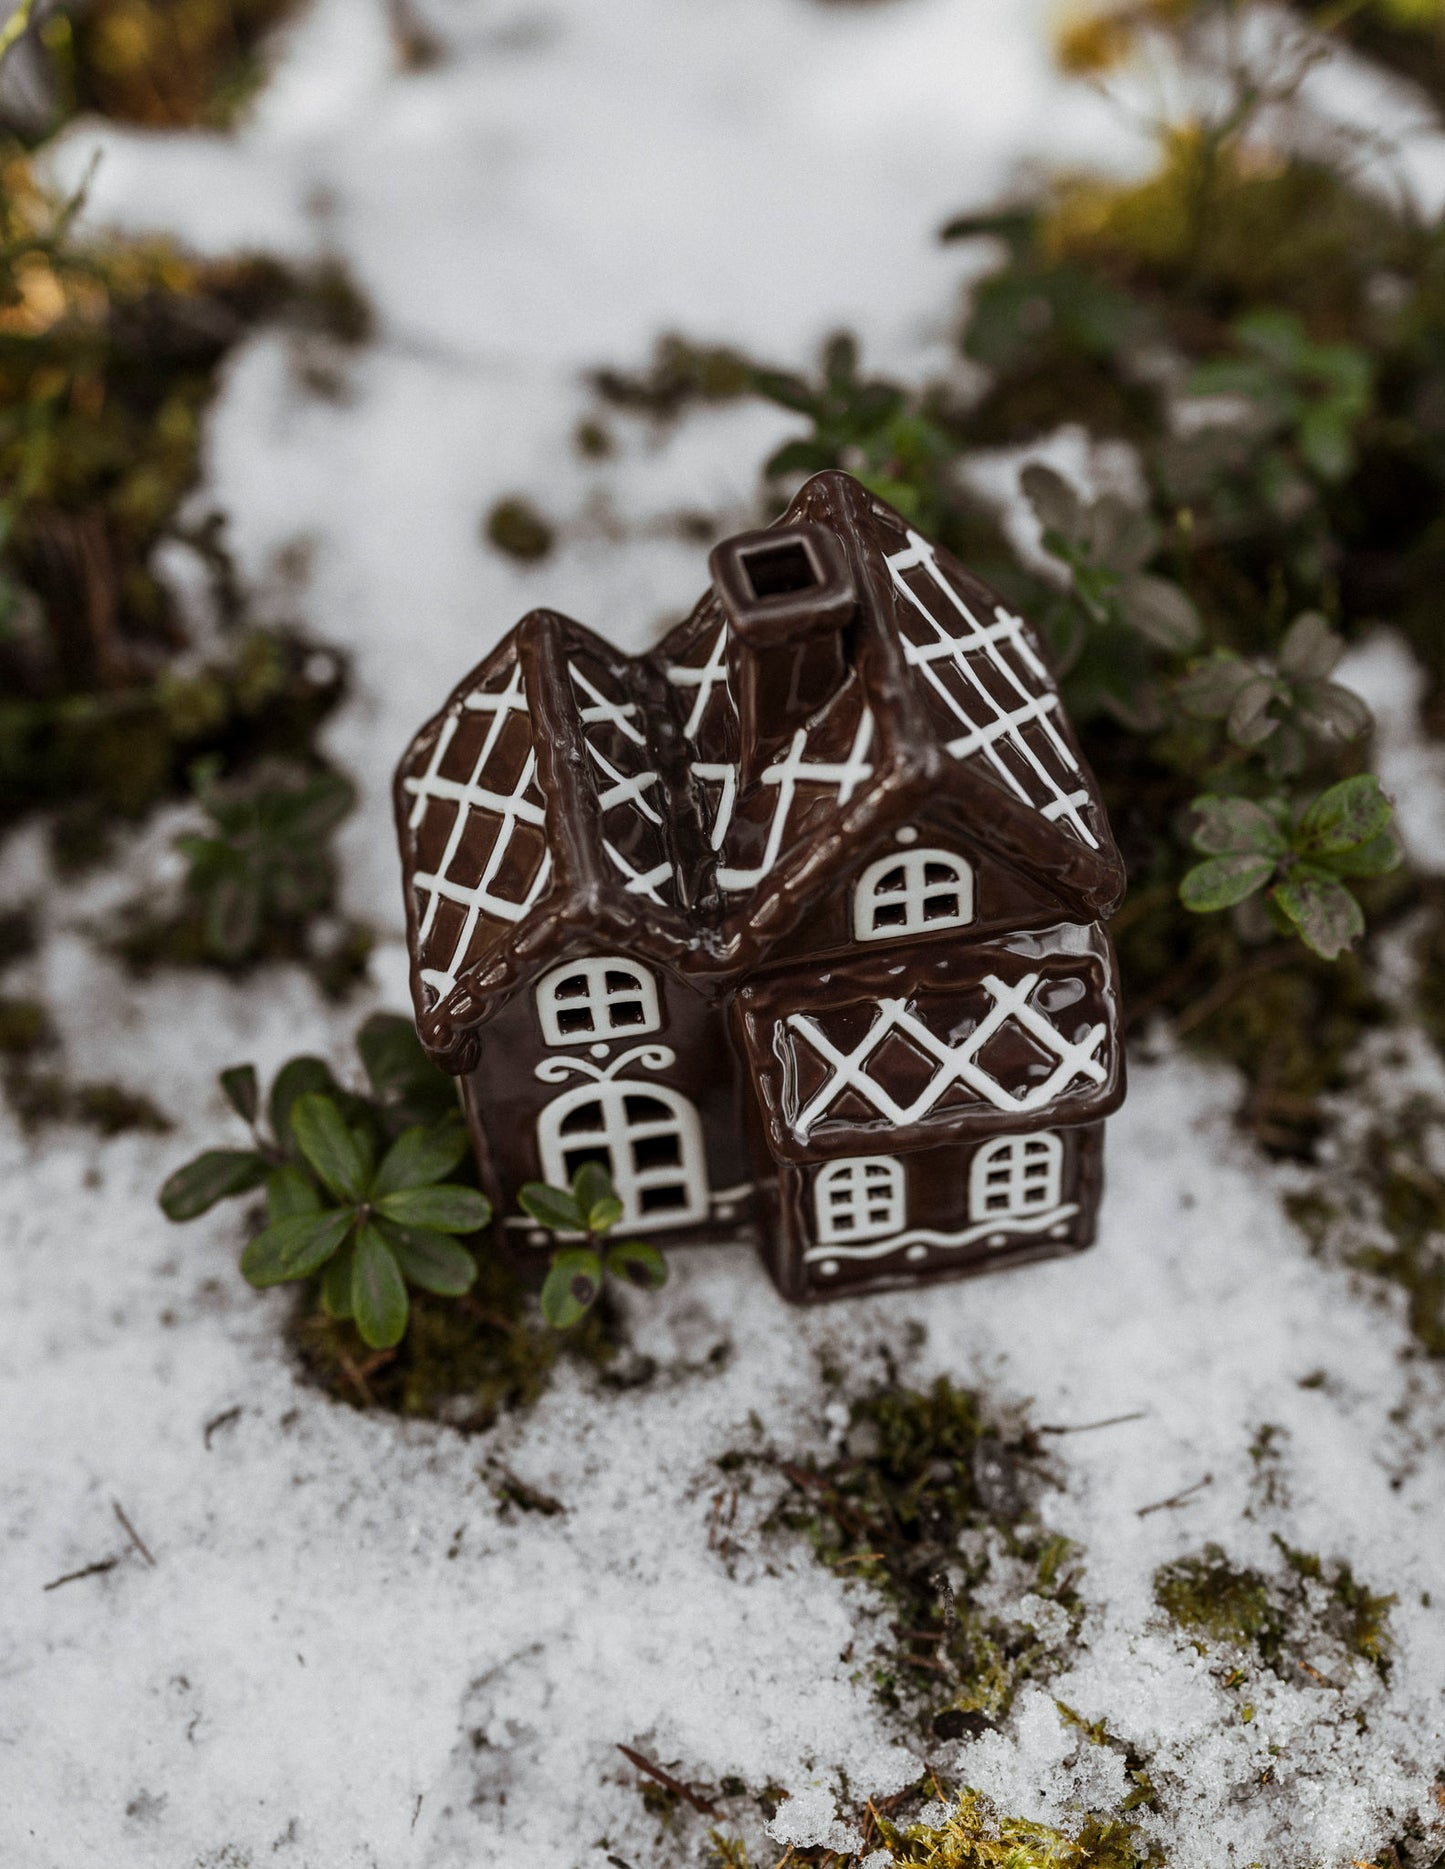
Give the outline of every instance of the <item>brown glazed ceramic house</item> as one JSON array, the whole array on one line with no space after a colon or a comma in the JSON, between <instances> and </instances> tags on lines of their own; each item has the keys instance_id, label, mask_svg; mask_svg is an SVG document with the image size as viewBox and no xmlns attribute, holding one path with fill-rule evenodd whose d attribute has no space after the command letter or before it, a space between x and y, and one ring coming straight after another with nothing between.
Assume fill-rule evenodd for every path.
<instances>
[{"instance_id":1,"label":"brown glazed ceramic house","mask_svg":"<svg viewBox=\"0 0 1445 1869\"><path fill-rule=\"evenodd\" d=\"M459 1077L487 1192L507 1217L525 1180L566 1183L584 1160L606 1163L633 1232L667 1245L754 1237L783 1293L798 1300L918 1283L1089 1245L1100 1195L1103 1121L1125 1092L1116 965L1104 921L1121 899L1125 877L1098 795L1033 632L970 574L843 472L812 478L775 527L726 540L711 554L712 589L652 653L633 659L561 614L532 611L461 684L402 759L395 788L418 1031L435 1061ZM500 1224L521 1259L552 1241L518 1216Z\"/></svg>"}]
</instances>

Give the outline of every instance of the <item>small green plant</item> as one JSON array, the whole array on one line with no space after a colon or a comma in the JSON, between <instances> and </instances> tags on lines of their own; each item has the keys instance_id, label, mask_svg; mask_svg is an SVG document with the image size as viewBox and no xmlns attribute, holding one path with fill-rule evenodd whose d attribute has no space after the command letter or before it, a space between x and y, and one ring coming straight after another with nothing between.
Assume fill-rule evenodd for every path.
<instances>
[{"instance_id":1,"label":"small green plant","mask_svg":"<svg viewBox=\"0 0 1445 1869\"><path fill-rule=\"evenodd\" d=\"M199 1216L221 1200L266 1187L268 1224L246 1247L240 1264L247 1280L260 1287L319 1275L322 1307L333 1318L352 1318L364 1341L376 1349L396 1344L407 1327L407 1284L447 1297L467 1292L477 1277L476 1259L457 1239L477 1232L490 1219L490 1205L476 1188L445 1179L467 1153L467 1138L457 1110L454 1085L427 1061L409 1021L378 1014L364 1025L357 1041L373 1094L368 1098L344 1091L322 1059L294 1058L277 1074L268 1101L269 1134L260 1127L260 1088L254 1066L243 1064L220 1073L222 1092L253 1133L250 1149L206 1151L170 1175L159 1193L161 1209L177 1223Z\"/></svg>"},{"instance_id":2,"label":"small green plant","mask_svg":"<svg viewBox=\"0 0 1445 1869\"><path fill-rule=\"evenodd\" d=\"M878 1826L896 1864L914 1869L1140 1869L1151 1860L1150 1848L1134 1823L1091 1815L1074 1836L1045 1824L1000 1813L981 1793L965 1788L957 1793L956 1806L938 1823L897 1826L883 1818Z\"/></svg>"},{"instance_id":3,"label":"small green plant","mask_svg":"<svg viewBox=\"0 0 1445 1869\"><path fill-rule=\"evenodd\" d=\"M176 847L190 860L186 888L203 912L205 946L217 958L231 963L255 954L269 926L296 926L330 906L336 888L336 864L331 845L334 833L355 802L352 785L338 772L263 771L244 785L227 787L218 780L220 761L212 758L197 762L191 774L196 797L212 822L208 831L180 836Z\"/></svg>"},{"instance_id":4,"label":"small green plant","mask_svg":"<svg viewBox=\"0 0 1445 1869\"><path fill-rule=\"evenodd\" d=\"M1193 801L1197 822L1192 846L1207 857L1185 874L1178 893L1185 907L1199 914L1235 907L1264 890L1272 921L1279 931L1296 933L1312 951L1332 960L1363 934L1365 923L1359 903L1343 879L1379 876L1398 866L1402 853L1392 826L1392 806L1373 775L1365 774L1333 784L1294 818L1282 797L1260 801L1210 794Z\"/></svg>"},{"instance_id":5,"label":"small green plant","mask_svg":"<svg viewBox=\"0 0 1445 1869\"><path fill-rule=\"evenodd\" d=\"M518 1198L523 1209L535 1222L562 1237L584 1235L581 1245L558 1244L541 1292L541 1308L546 1321L559 1331L579 1323L600 1296L607 1273L643 1289L659 1289L669 1276L666 1261L656 1247L637 1241L612 1242L609 1235L624 1213L605 1167L590 1161L578 1168L569 1190L538 1182L524 1184Z\"/></svg>"},{"instance_id":6,"label":"small green plant","mask_svg":"<svg viewBox=\"0 0 1445 1869\"><path fill-rule=\"evenodd\" d=\"M1267 769L1276 778L1296 774L1303 769L1312 743L1354 739L1371 725L1371 712L1358 694L1329 679L1347 646L1318 612L1304 612L1291 623L1274 658L1246 658L1221 648L1182 678L1174 690L1180 706L1192 718L1224 721L1226 736L1237 748L1261 748Z\"/></svg>"}]
</instances>

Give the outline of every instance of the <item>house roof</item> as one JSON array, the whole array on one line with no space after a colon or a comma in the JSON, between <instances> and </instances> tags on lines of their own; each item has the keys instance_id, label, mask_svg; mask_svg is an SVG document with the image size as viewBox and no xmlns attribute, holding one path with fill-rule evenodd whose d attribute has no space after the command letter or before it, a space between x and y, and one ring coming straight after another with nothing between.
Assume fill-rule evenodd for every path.
<instances>
[{"instance_id":1,"label":"house roof","mask_svg":"<svg viewBox=\"0 0 1445 1869\"><path fill-rule=\"evenodd\" d=\"M460 686L407 750L396 777L396 809L405 873L413 990L423 1042L448 1069L468 1070L476 1057L475 1032L502 998L586 940L637 952L715 989L734 983L759 963L849 862L921 810L942 810L1084 922L1110 914L1123 894L1124 874L1098 794L1033 631L965 570L848 475L830 471L807 482L778 523L825 526L843 546L860 599L845 678L761 771L744 772L742 723L729 674L730 624L715 589L648 656L628 657L579 624L549 611L532 612Z\"/></svg>"}]
</instances>

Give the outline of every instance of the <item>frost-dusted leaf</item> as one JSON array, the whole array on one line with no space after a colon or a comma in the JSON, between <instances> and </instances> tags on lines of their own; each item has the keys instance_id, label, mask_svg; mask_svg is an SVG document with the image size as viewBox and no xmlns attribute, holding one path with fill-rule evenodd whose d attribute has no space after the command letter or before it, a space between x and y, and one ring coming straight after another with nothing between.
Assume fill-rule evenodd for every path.
<instances>
[{"instance_id":1,"label":"frost-dusted leaf","mask_svg":"<svg viewBox=\"0 0 1445 1869\"><path fill-rule=\"evenodd\" d=\"M293 1141L290 1123L291 1112L296 1102L302 1095L314 1093L340 1096L341 1092L330 1069L322 1059L310 1056L302 1056L291 1060L281 1069L273 1083L269 1099L269 1112L272 1129L277 1141L283 1148L290 1147Z\"/></svg>"},{"instance_id":2,"label":"frost-dusted leaf","mask_svg":"<svg viewBox=\"0 0 1445 1869\"><path fill-rule=\"evenodd\" d=\"M1276 866L1273 858L1244 853L1216 856L1188 871L1180 884L1180 900L1187 909L1197 913L1215 912L1231 907L1256 891L1273 876Z\"/></svg>"},{"instance_id":3,"label":"frost-dusted leaf","mask_svg":"<svg viewBox=\"0 0 1445 1869\"><path fill-rule=\"evenodd\" d=\"M352 1210L346 1209L317 1214L296 1214L271 1224L245 1247L241 1260L242 1274L255 1286L262 1287L306 1277L320 1269L338 1248L355 1222Z\"/></svg>"},{"instance_id":4,"label":"frost-dusted leaf","mask_svg":"<svg viewBox=\"0 0 1445 1869\"><path fill-rule=\"evenodd\" d=\"M385 1221L379 1223L379 1229L395 1257L406 1280L411 1284L438 1295L458 1297L470 1289L478 1274L477 1261L471 1253L445 1234L420 1228L404 1228Z\"/></svg>"},{"instance_id":5,"label":"frost-dusted leaf","mask_svg":"<svg viewBox=\"0 0 1445 1869\"><path fill-rule=\"evenodd\" d=\"M468 1139L465 1129L457 1122L429 1128L418 1126L405 1130L390 1147L377 1172L371 1187L371 1197L375 1199L399 1189L416 1187L440 1181L451 1172L467 1153Z\"/></svg>"},{"instance_id":6,"label":"frost-dusted leaf","mask_svg":"<svg viewBox=\"0 0 1445 1869\"><path fill-rule=\"evenodd\" d=\"M218 1075L221 1088L236 1113L248 1124L254 1123L259 1109L259 1091L256 1071L253 1065L246 1064L225 1069Z\"/></svg>"},{"instance_id":7,"label":"frost-dusted leaf","mask_svg":"<svg viewBox=\"0 0 1445 1869\"><path fill-rule=\"evenodd\" d=\"M1223 719L1228 715L1242 690L1258 677L1252 665L1228 651L1217 650L1209 659L1195 666L1175 685L1175 696L1186 715L1201 719Z\"/></svg>"},{"instance_id":8,"label":"frost-dusted leaf","mask_svg":"<svg viewBox=\"0 0 1445 1869\"><path fill-rule=\"evenodd\" d=\"M392 1251L376 1227L368 1223L360 1227L355 1244L351 1295L352 1313L363 1340L372 1348L390 1348L399 1342L406 1329L409 1308L404 1280Z\"/></svg>"},{"instance_id":9,"label":"frost-dusted leaf","mask_svg":"<svg viewBox=\"0 0 1445 1869\"><path fill-rule=\"evenodd\" d=\"M1319 795L1302 814L1296 830L1295 843L1300 852L1311 855L1334 855L1370 841L1390 826L1393 807L1373 774L1363 774L1338 782Z\"/></svg>"},{"instance_id":10,"label":"frost-dusted leaf","mask_svg":"<svg viewBox=\"0 0 1445 1869\"><path fill-rule=\"evenodd\" d=\"M205 1152L172 1173L159 1190L158 1203L169 1220L179 1222L190 1220L206 1212L220 1200L247 1192L261 1184L266 1178L267 1165L262 1156L254 1151L213 1150Z\"/></svg>"},{"instance_id":11,"label":"frost-dusted leaf","mask_svg":"<svg viewBox=\"0 0 1445 1869\"><path fill-rule=\"evenodd\" d=\"M353 1244L347 1242L327 1263L322 1272L320 1287L320 1296L323 1309L333 1318L348 1318L352 1316L352 1287L355 1252Z\"/></svg>"},{"instance_id":12,"label":"frost-dusted leaf","mask_svg":"<svg viewBox=\"0 0 1445 1869\"><path fill-rule=\"evenodd\" d=\"M614 1274L643 1289L657 1289L667 1282L668 1264L658 1249L644 1242L632 1241L618 1244L610 1248L607 1261L608 1267Z\"/></svg>"},{"instance_id":13,"label":"frost-dusted leaf","mask_svg":"<svg viewBox=\"0 0 1445 1869\"><path fill-rule=\"evenodd\" d=\"M1086 517L1086 535L1090 557L1094 562L1121 577L1132 578L1152 556L1159 546L1160 534L1158 524L1148 512L1131 504L1115 494L1105 494L1092 505Z\"/></svg>"},{"instance_id":14,"label":"frost-dusted leaf","mask_svg":"<svg viewBox=\"0 0 1445 1869\"><path fill-rule=\"evenodd\" d=\"M1322 866L1339 875L1365 877L1386 874L1400 866L1405 853L1393 825L1374 837L1346 851L1335 853L1322 859Z\"/></svg>"},{"instance_id":15,"label":"frost-dusted leaf","mask_svg":"<svg viewBox=\"0 0 1445 1869\"><path fill-rule=\"evenodd\" d=\"M1170 653L1182 654L1197 642L1201 631L1200 617L1192 601L1178 585L1149 574L1137 573L1124 581L1117 594L1117 602L1125 620L1135 631L1155 646Z\"/></svg>"},{"instance_id":16,"label":"frost-dusted leaf","mask_svg":"<svg viewBox=\"0 0 1445 1869\"><path fill-rule=\"evenodd\" d=\"M1354 895L1335 877L1322 869L1301 865L1271 891L1271 899L1296 926L1307 947L1330 961L1365 932L1364 916Z\"/></svg>"},{"instance_id":17,"label":"frost-dusted leaf","mask_svg":"<svg viewBox=\"0 0 1445 1869\"><path fill-rule=\"evenodd\" d=\"M1056 532L1069 541L1080 537L1083 526L1083 504L1077 492L1057 471L1041 462L1033 462L1024 468L1020 477L1021 490L1029 501L1043 529Z\"/></svg>"},{"instance_id":18,"label":"frost-dusted leaf","mask_svg":"<svg viewBox=\"0 0 1445 1869\"><path fill-rule=\"evenodd\" d=\"M1303 726L1321 736L1350 740L1368 729L1372 722L1372 715L1367 703L1351 689L1330 681L1308 683L1300 689L1296 704L1296 715Z\"/></svg>"},{"instance_id":19,"label":"frost-dusted leaf","mask_svg":"<svg viewBox=\"0 0 1445 1869\"><path fill-rule=\"evenodd\" d=\"M371 1166L366 1149L347 1125L335 1101L329 1096L311 1093L298 1097L291 1111L291 1129L303 1154L326 1187L340 1199L354 1202L361 1201L367 1190Z\"/></svg>"},{"instance_id":20,"label":"frost-dusted leaf","mask_svg":"<svg viewBox=\"0 0 1445 1869\"><path fill-rule=\"evenodd\" d=\"M1229 711L1226 728L1229 738L1239 745L1248 746L1260 743L1274 731L1278 723L1267 711L1278 693L1272 678L1257 673L1239 691Z\"/></svg>"},{"instance_id":21,"label":"frost-dusted leaf","mask_svg":"<svg viewBox=\"0 0 1445 1869\"><path fill-rule=\"evenodd\" d=\"M311 1173L300 1163L287 1163L273 1170L267 1177L268 1221L273 1222L300 1214L316 1214L322 1212L324 1204Z\"/></svg>"},{"instance_id":22,"label":"frost-dusted leaf","mask_svg":"<svg viewBox=\"0 0 1445 1869\"><path fill-rule=\"evenodd\" d=\"M597 1253L587 1248L571 1248L555 1253L541 1292L541 1307L545 1320L556 1329L565 1329L576 1323L596 1300L602 1285L602 1261Z\"/></svg>"},{"instance_id":23,"label":"frost-dusted leaf","mask_svg":"<svg viewBox=\"0 0 1445 1869\"><path fill-rule=\"evenodd\" d=\"M570 1191L554 1188L545 1183L533 1182L522 1185L518 1195L518 1201L524 1212L541 1225L554 1231L585 1231L584 1219Z\"/></svg>"},{"instance_id":24,"label":"frost-dusted leaf","mask_svg":"<svg viewBox=\"0 0 1445 1869\"><path fill-rule=\"evenodd\" d=\"M459 1184L437 1184L402 1188L387 1194L375 1202L377 1213L401 1225L421 1227L445 1233L470 1234L485 1226L491 1215L491 1203L476 1190Z\"/></svg>"},{"instance_id":25,"label":"frost-dusted leaf","mask_svg":"<svg viewBox=\"0 0 1445 1869\"><path fill-rule=\"evenodd\" d=\"M1277 814L1264 805L1244 798L1207 794L1193 800L1191 810L1199 820L1191 841L1197 850L1210 854L1250 853L1276 859L1286 855L1288 843Z\"/></svg>"},{"instance_id":26,"label":"frost-dusted leaf","mask_svg":"<svg viewBox=\"0 0 1445 1869\"><path fill-rule=\"evenodd\" d=\"M1333 631L1320 613L1311 611L1300 614L1291 624L1280 644L1277 661L1280 673L1295 681L1323 681L1329 676L1343 655L1346 647L1343 639Z\"/></svg>"}]
</instances>

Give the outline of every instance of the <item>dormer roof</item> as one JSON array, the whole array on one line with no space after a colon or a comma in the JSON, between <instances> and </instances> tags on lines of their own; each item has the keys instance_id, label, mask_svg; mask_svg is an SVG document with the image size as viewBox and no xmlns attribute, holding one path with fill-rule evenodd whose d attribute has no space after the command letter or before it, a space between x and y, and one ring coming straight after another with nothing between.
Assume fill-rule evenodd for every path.
<instances>
[{"instance_id":1,"label":"dormer roof","mask_svg":"<svg viewBox=\"0 0 1445 1869\"><path fill-rule=\"evenodd\" d=\"M629 658L575 621L533 611L462 684L409 748L396 775L396 812L405 873L413 991L422 1039L446 1068L463 1072L475 1061L475 1032L502 998L579 945L639 953L716 991L735 984L760 963L846 865L927 808L953 815L971 840L1046 888L1067 915L1085 923L1109 915L1123 895L1124 874L1095 784L1076 742L1036 635L984 586L847 474L829 471L802 487L776 529L820 527L841 547L856 596L831 692L759 759L754 722L740 719L738 668L748 649L717 588L648 655Z\"/></svg>"}]
</instances>

